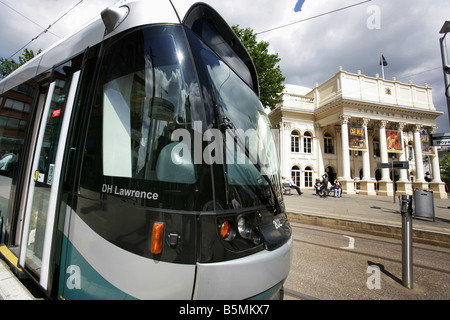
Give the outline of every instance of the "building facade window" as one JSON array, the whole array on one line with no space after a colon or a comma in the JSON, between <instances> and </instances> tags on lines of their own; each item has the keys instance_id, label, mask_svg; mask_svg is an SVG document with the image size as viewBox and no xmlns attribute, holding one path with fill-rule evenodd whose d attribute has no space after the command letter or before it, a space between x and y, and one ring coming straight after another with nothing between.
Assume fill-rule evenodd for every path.
<instances>
[{"instance_id":1,"label":"building facade window","mask_svg":"<svg viewBox=\"0 0 450 320\"><path fill-rule=\"evenodd\" d=\"M306 153L312 153L312 137L310 132L305 132L303 139L303 152Z\"/></svg>"},{"instance_id":2,"label":"building facade window","mask_svg":"<svg viewBox=\"0 0 450 320\"><path fill-rule=\"evenodd\" d=\"M409 142L407 147L408 153L408 160L410 161L414 161L414 152L413 147L411 143L412 142Z\"/></svg>"},{"instance_id":3,"label":"building facade window","mask_svg":"<svg viewBox=\"0 0 450 320\"><path fill-rule=\"evenodd\" d=\"M293 166L291 170L291 174L292 180L294 184L300 187L301 177L301 172L298 166Z\"/></svg>"},{"instance_id":4,"label":"building facade window","mask_svg":"<svg viewBox=\"0 0 450 320\"><path fill-rule=\"evenodd\" d=\"M334 147L333 138L331 134L327 132L324 135L324 153L327 154L334 154Z\"/></svg>"},{"instance_id":5,"label":"building facade window","mask_svg":"<svg viewBox=\"0 0 450 320\"><path fill-rule=\"evenodd\" d=\"M304 186L307 187L313 187L313 177L312 179L313 174L312 170L309 166L305 168L304 177Z\"/></svg>"},{"instance_id":6,"label":"building facade window","mask_svg":"<svg viewBox=\"0 0 450 320\"><path fill-rule=\"evenodd\" d=\"M294 130L294 131L291 132L291 152L300 152L300 137L298 132Z\"/></svg>"},{"instance_id":7,"label":"building facade window","mask_svg":"<svg viewBox=\"0 0 450 320\"><path fill-rule=\"evenodd\" d=\"M379 139L374 138L373 144L374 154L375 157L380 157L380 144L378 140Z\"/></svg>"}]
</instances>

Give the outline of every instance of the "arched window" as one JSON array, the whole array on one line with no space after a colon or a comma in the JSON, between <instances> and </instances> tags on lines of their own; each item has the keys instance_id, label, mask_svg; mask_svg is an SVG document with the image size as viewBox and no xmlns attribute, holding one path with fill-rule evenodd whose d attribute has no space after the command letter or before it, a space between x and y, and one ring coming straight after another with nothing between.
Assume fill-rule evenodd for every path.
<instances>
[{"instance_id":1,"label":"arched window","mask_svg":"<svg viewBox=\"0 0 450 320\"><path fill-rule=\"evenodd\" d=\"M307 187L311 187L313 186L312 175L312 170L308 165L305 169L304 174L304 186Z\"/></svg>"},{"instance_id":2,"label":"arched window","mask_svg":"<svg viewBox=\"0 0 450 320\"><path fill-rule=\"evenodd\" d=\"M324 153L327 154L334 154L334 147L333 138L331 134L327 132L324 135Z\"/></svg>"},{"instance_id":3,"label":"arched window","mask_svg":"<svg viewBox=\"0 0 450 320\"><path fill-rule=\"evenodd\" d=\"M306 153L312 153L312 137L310 132L305 132L303 140L303 152Z\"/></svg>"},{"instance_id":4,"label":"arched window","mask_svg":"<svg viewBox=\"0 0 450 320\"><path fill-rule=\"evenodd\" d=\"M300 186L301 178L301 172L300 170L297 166L293 166L291 170L291 174L292 180L295 185Z\"/></svg>"},{"instance_id":5,"label":"arched window","mask_svg":"<svg viewBox=\"0 0 450 320\"><path fill-rule=\"evenodd\" d=\"M294 131L291 132L291 152L297 152L301 151L299 149L300 141L300 137L298 132L294 130Z\"/></svg>"}]
</instances>

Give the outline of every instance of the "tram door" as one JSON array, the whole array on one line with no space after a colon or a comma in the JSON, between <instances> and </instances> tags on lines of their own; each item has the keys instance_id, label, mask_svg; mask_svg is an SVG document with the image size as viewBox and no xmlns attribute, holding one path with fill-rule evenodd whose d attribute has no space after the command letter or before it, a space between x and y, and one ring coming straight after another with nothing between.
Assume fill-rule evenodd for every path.
<instances>
[{"instance_id":1,"label":"tram door","mask_svg":"<svg viewBox=\"0 0 450 320\"><path fill-rule=\"evenodd\" d=\"M66 75L62 68L54 70L54 76L56 80L50 83L45 99L44 107L38 128L37 138L34 144L34 154L30 176L26 177L28 186L27 202L24 209L25 213L19 259L19 265L34 274L43 288L47 290L52 246L54 231L55 216L58 208L58 200L61 171L69 124L79 77L79 71Z\"/></svg>"}]
</instances>

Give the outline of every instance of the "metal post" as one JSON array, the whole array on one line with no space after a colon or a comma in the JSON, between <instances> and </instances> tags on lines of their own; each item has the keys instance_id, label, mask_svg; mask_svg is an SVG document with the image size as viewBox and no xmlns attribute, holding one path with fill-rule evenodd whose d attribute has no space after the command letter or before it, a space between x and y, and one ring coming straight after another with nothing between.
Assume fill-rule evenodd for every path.
<instances>
[{"instance_id":1,"label":"metal post","mask_svg":"<svg viewBox=\"0 0 450 320\"><path fill-rule=\"evenodd\" d=\"M402 285L410 289L414 288L413 287L413 268L412 233L412 196L406 194L401 196L401 204L402 226Z\"/></svg>"},{"instance_id":2,"label":"metal post","mask_svg":"<svg viewBox=\"0 0 450 320\"><path fill-rule=\"evenodd\" d=\"M447 55L447 50L445 41L445 37L447 33L446 32L442 38L440 38L440 45L442 62L444 70L444 74L445 92L447 104L447 109L449 114L448 116L450 122L450 93L449 89L450 85L450 75L446 72L445 68L447 65L447 58L446 53Z\"/></svg>"},{"instance_id":3,"label":"metal post","mask_svg":"<svg viewBox=\"0 0 450 320\"><path fill-rule=\"evenodd\" d=\"M391 167L392 182L393 190L393 203L397 202L396 201L395 199L396 199L395 180L394 169L394 161L392 158Z\"/></svg>"}]
</instances>

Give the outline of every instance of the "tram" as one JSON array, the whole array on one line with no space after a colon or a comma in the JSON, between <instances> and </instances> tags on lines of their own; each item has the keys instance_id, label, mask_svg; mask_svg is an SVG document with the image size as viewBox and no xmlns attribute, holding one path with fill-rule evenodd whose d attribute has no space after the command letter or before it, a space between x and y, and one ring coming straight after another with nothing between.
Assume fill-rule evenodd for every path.
<instances>
[{"instance_id":1,"label":"tram","mask_svg":"<svg viewBox=\"0 0 450 320\"><path fill-rule=\"evenodd\" d=\"M259 99L258 79L254 65L245 48L221 16L210 5L182 0L126 1L103 10L99 18L77 32L50 47L0 82L0 168L1 254L18 276L30 278L51 299L279 299L291 264L292 235L281 192L279 168L273 133Z\"/></svg>"}]
</instances>

